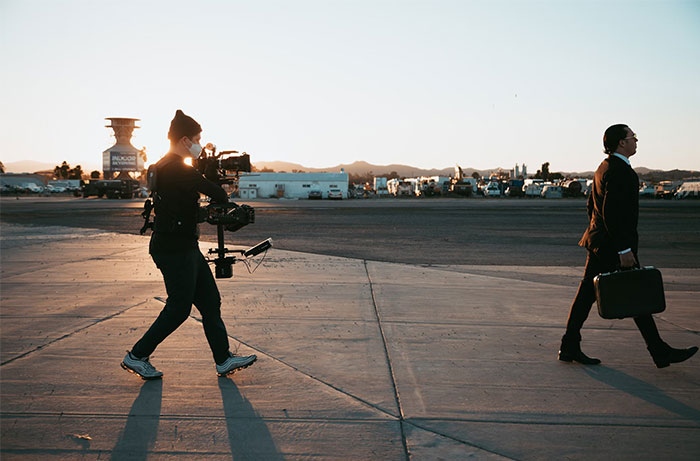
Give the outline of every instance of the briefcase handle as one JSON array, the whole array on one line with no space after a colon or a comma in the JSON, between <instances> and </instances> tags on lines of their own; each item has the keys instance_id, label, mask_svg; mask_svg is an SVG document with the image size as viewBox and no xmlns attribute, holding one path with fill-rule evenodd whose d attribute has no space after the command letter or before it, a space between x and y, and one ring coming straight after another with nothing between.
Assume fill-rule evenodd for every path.
<instances>
[{"instance_id":1,"label":"briefcase handle","mask_svg":"<svg viewBox=\"0 0 700 461\"><path fill-rule=\"evenodd\" d=\"M641 266L637 263L636 265L630 268L621 268L618 264L617 269L611 272L603 273L606 275L619 272L625 272L637 270L647 269L656 269L656 267L654 266Z\"/></svg>"},{"instance_id":2,"label":"briefcase handle","mask_svg":"<svg viewBox=\"0 0 700 461\"><path fill-rule=\"evenodd\" d=\"M617 271L622 271L637 270L642 269L642 268L637 260L634 265L632 267L628 267L624 268L619 265L619 263L618 261L617 267ZM647 267L654 267L652 266L644 266Z\"/></svg>"}]
</instances>

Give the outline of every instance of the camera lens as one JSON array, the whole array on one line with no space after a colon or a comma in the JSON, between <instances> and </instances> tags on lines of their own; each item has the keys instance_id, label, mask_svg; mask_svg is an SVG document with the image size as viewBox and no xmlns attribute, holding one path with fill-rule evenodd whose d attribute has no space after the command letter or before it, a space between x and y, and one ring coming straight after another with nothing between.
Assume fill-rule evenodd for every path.
<instances>
[{"instance_id":1,"label":"camera lens","mask_svg":"<svg viewBox=\"0 0 700 461\"><path fill-rule=\"evenodd\" d=\"M247 153L239 156L234 156L223 159L220 160L220 165L222 169L232 171L251 172L250 157Z\"/></svg>"}]
</instances>

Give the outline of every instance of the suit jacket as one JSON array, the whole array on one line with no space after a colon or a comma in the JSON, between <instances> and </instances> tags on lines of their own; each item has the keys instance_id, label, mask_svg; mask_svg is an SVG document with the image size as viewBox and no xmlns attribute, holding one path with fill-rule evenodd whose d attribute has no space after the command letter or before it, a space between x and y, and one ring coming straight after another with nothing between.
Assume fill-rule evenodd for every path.
<instances>
[{"instance_id":1,"label":"suit jacket","mask_svg":"<svg viewBox=\"0 0 700 461\"><path fill-rule=\"evenodd\" d=\"M611 154L602 162L595 173L592 189L588 198L587 207L589 225L578 244L593 252L604 251L620 251L630 248L636 255L638 248L638 236L637 229L639 209L639 180L635 171L623 160Z\"/></svg>"}]
</instances>

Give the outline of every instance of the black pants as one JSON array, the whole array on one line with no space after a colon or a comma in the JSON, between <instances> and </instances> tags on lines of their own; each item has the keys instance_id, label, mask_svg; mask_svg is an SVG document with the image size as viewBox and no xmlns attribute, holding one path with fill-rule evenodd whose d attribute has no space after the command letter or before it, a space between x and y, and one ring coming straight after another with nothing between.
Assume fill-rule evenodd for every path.
<instances>
[{"instance_id":1,"label":"black pants","mask_svg":"<svg viewBox=\"0 0 700 461\"><path fill-rule=\"evenodd\" d=\"M145 357L151 355L158 345L187 319L193 303L201 313L204 331L216 363L223 363L228 357L229 346L226 328L221 318L221 301L219 292L207 262L199 250L195 248L182 252L152 255L154 262L162 272L168 296L166 304L150 328L131 350L132 354L138 357Z\"/></svg>"},{"instance_id":2,"label":"black pants","mask_svg":"<svg viewBox=\"0 0 700 461\"><path fill-rule=\"evenodd\" d=\"M593 279L597 274L615 271L619 264L619 255L614 251L605 251L593 252L589 251L588 254L583 278L580 283L577 294L572 304L567 322L566 333L563 339L563 343L577 344L581 339L580 331L596 299L594 288ZM646 315L633 318L647 345L652 350L658 348L663 342L660 337L652 315Z\"/></svg>"}]
</instances>

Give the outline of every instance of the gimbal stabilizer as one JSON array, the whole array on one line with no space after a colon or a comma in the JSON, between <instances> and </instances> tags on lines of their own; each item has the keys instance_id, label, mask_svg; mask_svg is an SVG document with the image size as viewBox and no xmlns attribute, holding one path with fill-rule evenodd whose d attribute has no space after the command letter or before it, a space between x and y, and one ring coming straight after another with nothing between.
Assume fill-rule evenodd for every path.
<instances>
[{"instance_id":1,"label":"gimbal stabilizer","mask_svg":"<svg viewBox=\"0 0 700 461\"><path fill-rule=\"evenodd\" d=\"M233 232L248 224L253 223L255 219L254 209L246 205L239 205L233 202L225 203L212 203L205 208L208 214L206 218L207 223L217 226L217 247L208 250L208 254L217 254L216 258L207 260L215 263L215 274L216 278L231 278L233 275L233 265L238 259L234 256L225 256L229 253L238 253L246 257L253 257L267 250L272 247L272 239L269 238L246 250L231 250L224 247L224 229Z\"/></svg>"}]
</instances>

